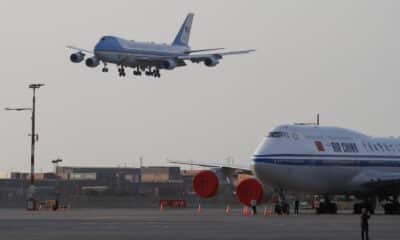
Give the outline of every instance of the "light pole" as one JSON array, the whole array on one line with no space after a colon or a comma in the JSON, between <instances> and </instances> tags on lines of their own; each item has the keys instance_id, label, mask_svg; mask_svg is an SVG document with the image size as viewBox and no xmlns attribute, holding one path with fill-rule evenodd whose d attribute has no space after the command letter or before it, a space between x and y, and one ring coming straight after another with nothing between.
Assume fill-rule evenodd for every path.
<instances>
[{"instance_id":1,"label":"light pole","mask_svg":"<svg viewBox=\"0 0 400 240\"><path fill-rule=\"evenodd\" d=\"M28 209L31 210L37 210L34 197L34 186L35 180L34 175L35 153L35 143L37 140L37 136L35 132L35 126L36 110L35 112L36 106L36 89L40 88L41 87L45 85L43 84L31 84L30 83L29 88L33 90L32 107L33 108L5 108L5 110L12 111L31 111L31 156L30 160L31 160L30 182L30 188L31 192L28 201L33 201L30 203L28 202Z\"/></svg>"},{"instance_id":2,"label":"light pole","mask_svg":"<svg viewBox=\"0 0 400 240\"><path fill-rule=\"evenodd\" d=\"M56 202L54 207L53 205L53 210L57 210L59 206L60 198L60 193L58 183L58 177L56 173L57 169L59 163L63 161L61 158L58 158L51 161L54 165L54 170L56 179L55 180L55 194Z\"/></svg>"},{"instance_id":3,"label":"light pole","mask_svg":"<svg viewBox=\"0 0 400 240\"><path fill-rule=\"evenodd\" d=\"M56 173L57 169L59 163L63 161L61 158L57 158L57 159L50 161L53 163L54 167L54 172L56 176L57 177Z\"/></svg>"},{"instance_id":4,"label":"light pole","mask_svg":"<svg viewBox=\"0 0 400 240\"><path fill-rule=\"evenodd\" d=\"M41 87L45 85L43 84L30 84L29 87L30 88L33 90L32 107L32 111L31 122L32 122L31 127L31 178L30 180L31 186L34 186L34 181L35 181L34 177L34 173L35 155L35 140L36 136L35 129L35 117L36 113L35 109L36 101L36 89L40 88Z\"/></svg>"}]
</instances>

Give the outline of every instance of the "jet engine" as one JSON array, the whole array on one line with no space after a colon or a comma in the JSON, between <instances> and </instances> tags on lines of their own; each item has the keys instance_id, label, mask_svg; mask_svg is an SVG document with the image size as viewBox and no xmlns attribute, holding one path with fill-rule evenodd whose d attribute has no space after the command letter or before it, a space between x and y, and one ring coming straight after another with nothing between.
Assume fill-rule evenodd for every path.
<instances>
[{"instance_id":1,"label":"jet engine","mask_svg":"<svg viewBox=\"0 0 400 240\"><path fill-rule=\"evenodd\" d=\"M93 57L86 59L86 65L89 67L97 67L100 63L100 62L97 58Z\"/></svg>"},{"instance_id":2,"label":"jet engine","mask_svg":"<svg viewBox=\"0 0 400 240\"><path fill-rule=\"evenodd\" d=\"M262 185L257 179L253 178L249 178L240 182L236 190L236 195L238 199L241 203L245 205L250 206L251 202L252 199L256 200L258 204L262 201L264 194L264 190Z\"/></svg>"},{"instance_id":3,"label":"jet engine","mask_svg":"<svg viewBox=\"0 0 400 240\"><path fill-rule=\"evenodd\" d=\"M174 69L177 65L177 62L173 60L168 59L168 60L163 61L162 64L162 68L165 69L170 70Z\"/></svg>"},{"instance_id":4,"label":"jet engine","mask_svg":"<svg viewBox=\"0 0 400 240\"><path fill-rule=\"evenodd\" d=\"M219 181L217 175L212 171L208 170L204 170L200 172L193 178L192 186L194 190L197 194L198 195L204 198L209 198L215 196L218 190Z\"/></svg>"},{"instance_id":5,"label":"jet engine","mask_svg":"<svg viewBox=\"0 0 400 240\"><path fill-rule=\"evenodd\" d=\"M217 58L213 57L209 57L204 60L204 64L209 67L213 67L217 65L218 63L219 65L219 62Z\"/></svg>"},{"instance_id":6,"label":"jet engine","mask_svg":"<svg viewBox=\"0 0 400 240\"><path fill-rule=\"evenodd\" d=\"M70 60L75 63L80 63L84 58L85 54L81 52L76 52L78 53L74 53L70 55Z\"/></svg>"}]
</instances>

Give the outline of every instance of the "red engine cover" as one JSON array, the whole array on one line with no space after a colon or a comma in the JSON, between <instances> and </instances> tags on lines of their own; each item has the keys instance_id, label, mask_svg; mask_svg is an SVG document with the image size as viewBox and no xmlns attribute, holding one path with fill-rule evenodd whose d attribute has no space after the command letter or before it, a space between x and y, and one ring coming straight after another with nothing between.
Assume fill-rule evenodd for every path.
<instances>
[{"instance_id":1,"label":"red engine cover","mask_svg":"<svg viewBox=\"0 0 400 240\"><path fill-rule=\"evenodd\" d=\"M218 178L214 172L207 170L206 170L199 172L194 178L192 184L194 191L200 196L204 198L208 198L213 197L216 193L218 189Z\"/></svg>"},{"instance_id":2,"label":"red engine cover","mask_svg":"<svg viewBox=\"0 0 400 240\"><path fill-rule=\"evenodd\" d=\"M251 200L254 199L259 203L262 199L263 195L263 188L260 182L257 180L253 178L249 178L239 182L241 183L237 186L236 193L236 194L240 202L245 205L250 206Z\"/></svg>"}]
</instances>

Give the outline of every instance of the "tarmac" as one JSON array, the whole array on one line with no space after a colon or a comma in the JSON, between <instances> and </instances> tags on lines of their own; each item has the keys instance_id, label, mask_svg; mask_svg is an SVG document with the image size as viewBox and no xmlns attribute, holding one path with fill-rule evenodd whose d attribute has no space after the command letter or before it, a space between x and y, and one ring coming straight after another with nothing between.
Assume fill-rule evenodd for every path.
<instances>
[{"instance_id":1,"label":"tarmac","mask_svg":"<svg viewBox=\"0 0 400 240\"><path fill-rule=\"evenodd\" d=\"M49 211L39 211L33 212L16 209L0 209L0 239L20 240L18 239L42 240L53 239L62 240L66 239L71 240L86 239L84 240L121 239L240 239L290 239L303 240L317 239L321 240L346 239L360 239L360 216L349 213L341 213L337 215L316 215L310 212L298 215L280 216L265 216L261 214L244 216L241 209L237 208L226 214L225 209L203 209L200 213L195 209L166 209L162 211L155 209L76 209L55 212ZM398 240L400 235L400 216L389 216L380 214L370 216L370 239Z\"/></svg>"}]
</instances>

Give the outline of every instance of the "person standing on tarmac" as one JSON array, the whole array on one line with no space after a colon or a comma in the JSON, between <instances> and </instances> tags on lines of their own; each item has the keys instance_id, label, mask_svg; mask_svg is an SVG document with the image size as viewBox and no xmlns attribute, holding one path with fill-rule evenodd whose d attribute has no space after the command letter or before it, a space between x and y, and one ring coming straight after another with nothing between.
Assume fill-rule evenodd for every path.
<instances>
[{"instance_id":1,"label":"person standing on tarmac","mask_svg":"<svg viewBox=\"0 0 400 240\"><path fill-rule=\"evenodd\" d=\"M364 240L369 240L369 225L368 221L370 217L370 216L367 209L365 208L362 209L361 220L361 239Z\"/></svg>"},{"instance_id":2,"label":"person standing on tarmac","mask_svg":"<svg viewBox=\"0 0 400 240\"><path fill-rule=\"evenodd\" d=\"M294 210L296 215L299 215L299 201L300 200L296 199L294 205L295 205L295 209Z\"/></svg>"},{"instance_id":3,"label":"person standing on tarmac","mask_svg":"<svg viewBox=\"0 0 400 240\"><path fill-rule=\"evenodd\" d=\"M257 213L256 204L257 206L257 201L254 199L253 198L250 202L251 207L254 215L258 214Z\"/></svg>"}]
</instances>

